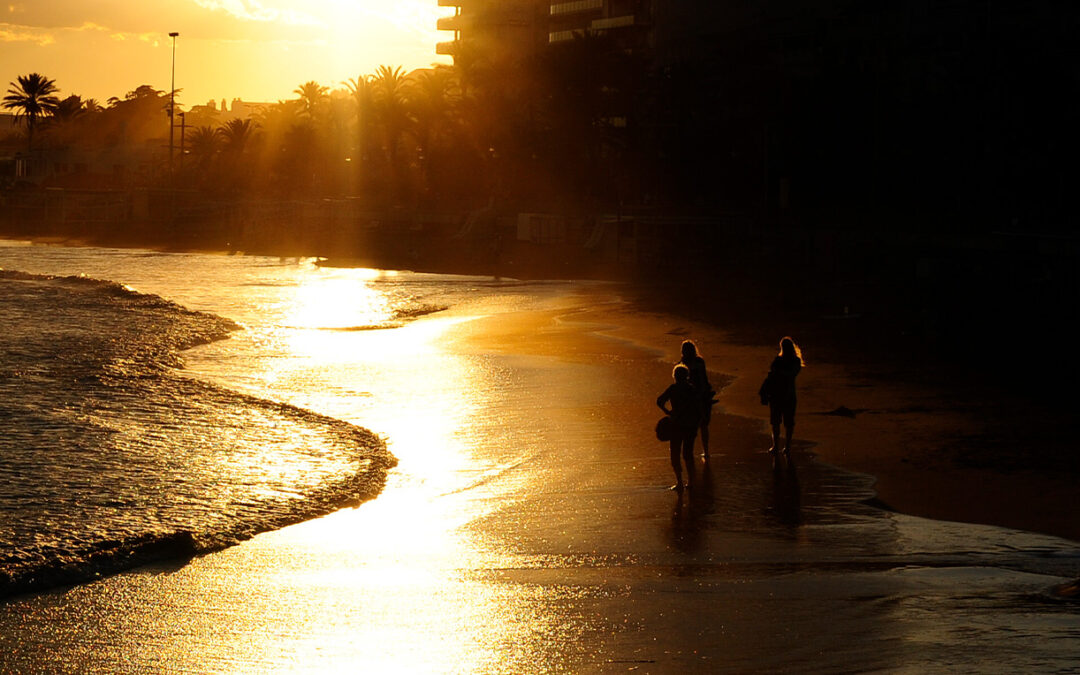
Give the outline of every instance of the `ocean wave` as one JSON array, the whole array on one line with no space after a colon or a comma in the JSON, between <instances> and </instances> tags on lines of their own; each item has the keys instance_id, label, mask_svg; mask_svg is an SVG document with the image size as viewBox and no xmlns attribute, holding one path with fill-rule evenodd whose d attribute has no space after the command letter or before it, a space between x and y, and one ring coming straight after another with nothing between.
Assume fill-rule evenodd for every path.
<instances>
[{"instance_id":1,"label":"ocean wave","mask_svg":"<svg viewBox=\"0 0 1080 675\"><path fill-rule=\"evenodd\" d=\"M420 304L411 307L407 306L399 309L394 312L394 318L398 320L413 319L444 311L448 309L447 305L424 304Z\"/></svg>"},{"instance_id":2,"label":"ocean wave","mask_svg":"<svg viewBox=\"0 0 1080 675\"><path fill-rule=\"evenodd\" d=\"M0 597L93 579L160 559L188 557L236 543L255 534L320 515L377 495L394 460L379 437L346 422L195 380L179 373L181 350L229 336L236 323L110 282L80 277L53 277L5 271L0 273L0 349L6 356L0 376L0 479Z\"/></svg>"}]
</instances>

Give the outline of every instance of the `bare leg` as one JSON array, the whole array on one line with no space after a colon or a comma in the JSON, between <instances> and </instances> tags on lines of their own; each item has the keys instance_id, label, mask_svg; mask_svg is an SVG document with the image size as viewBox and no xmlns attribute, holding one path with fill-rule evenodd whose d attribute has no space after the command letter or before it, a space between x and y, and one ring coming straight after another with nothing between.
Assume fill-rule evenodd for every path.
<instances>
[{"instance_id":1,"label":"bare leg","mask_svg":"<svg viewBox=\"0 0 1080 675\"><path fill-rule=\"evenodd\" d=\"M692 486L694 482L695 474L694 456L693 455L694 441L693 436L684 442L682 450L682 457L686 466L687 474L687 485Z\"/></svg>"},{"instance_id":2,"label":"bare leg","mask_svg":"<svg viewBox=\"0 0 1080 675\"><path fill-rule=\"evenodd\" d=\"M772 425L772 447L770 448L770 452L779 452L780 425L776 424L777 425Z\"/></svg>"},{"instance_id":3,"label":"bare leg","mask_svg":"<svg viewBox=\"0 0 1080 675\"><path fill-rule=\"evenodd\" d=\"M672 467L674 471L676 479L675 489L681 492L684 486L682 476L680 453L681 439L677 438L673 438L670 442L670 456Z\"/></svg>"}]
</instances>

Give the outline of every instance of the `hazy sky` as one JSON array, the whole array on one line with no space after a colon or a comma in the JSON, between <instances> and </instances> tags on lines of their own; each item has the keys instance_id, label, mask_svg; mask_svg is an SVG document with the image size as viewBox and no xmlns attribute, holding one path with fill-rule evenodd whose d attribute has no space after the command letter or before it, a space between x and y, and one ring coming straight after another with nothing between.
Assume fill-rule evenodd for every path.
<instances>
[{"instance_id":1,"label":"hazy sky","mask_svg":"<svg viewBox=\"0 0 1080 675\"><path fill-rule=\"evenodd\" d=\"M185 107L239 97L252 102L293 98L292 90L311 79L335 89L345 79L372 72L380 64L404 66L408 70L448 60L435 54L435 42L451 39L451 35L434 29L438 17L454 10L437 6L437 0L0 0L0 81L4 92L15 77L36 71L56 80L62 95L77 94L104 102L111 96L121 97L143 83L167 91L170 83L171 43L168 32L180 32L176 42L176 87L183 90L179 98Z\"/></svg>"}]
</instances>

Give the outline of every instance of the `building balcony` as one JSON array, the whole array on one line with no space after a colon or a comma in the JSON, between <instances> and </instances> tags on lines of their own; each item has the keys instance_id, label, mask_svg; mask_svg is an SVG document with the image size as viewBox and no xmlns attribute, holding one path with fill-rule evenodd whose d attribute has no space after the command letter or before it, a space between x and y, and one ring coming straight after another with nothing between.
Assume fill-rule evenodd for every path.
<instances>
[{"instance_id":1,"label":"building balcony","mask_svg":"<svg viewBox=\"0 0 1080 675\"><path fill-rule=\"evenodd\" d=\"M571 41L575 36L588 32L598 34L605 33L625 28L641 25L633 14L599 19L584 23L581 27L549 31L548 40L549 44Z\"/></svg>"},{"instance_id":2,"label":"building balcony","mask_svg":"<svg viewBox=\"0 0 1080 675\"><path fill-rule=\"evenodd\" d=\"M566 2L553 2L550 6L550 15L553 17L559 17L593 11L602 10L603 6L604 0L574 0Z\"/></svg>"},{"instance_id":3,"label":"building balcony","mask_svg":"<svg viewBox=\"0 0 1080 675\"><path fill-rule=\"evenodd\" d=\"M634 15L627 15L594 20L590 25L591 30L598 32L633 26L637 23Z\"/></svg>"},{"instance_id":4,"label":"building balcony","mask_svg":"<svg viewBox=\"0 0 1080 675\"><path fill-rule=\"evenodd\" d=\"M436 54L446 56L453 56L458 52L459 41L455 40L451 41L440 42L436 44Z\"/></svg>"},{"instance_id":5,"label":"building balcony","mask_svg":"<svg viewBox=\"0 0 1080 675\"><path fill-rule=\"evenodd\" d=\"M471 27L473 22L468 15L457 15L453 16L442 17L437 20L437 29L444 31L460 31Z\"/></svg>"}]
</instances>

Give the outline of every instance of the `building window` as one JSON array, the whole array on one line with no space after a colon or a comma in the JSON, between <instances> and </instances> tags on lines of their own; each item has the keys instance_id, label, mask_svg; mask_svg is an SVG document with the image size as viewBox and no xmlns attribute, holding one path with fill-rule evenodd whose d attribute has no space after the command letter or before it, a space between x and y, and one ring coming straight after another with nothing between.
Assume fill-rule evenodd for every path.
<instances>
[{"instance_id":1,"label":"building window","mask_svg":"<svg viewBox=\"0 0 1080 675\"><path fill-rule=\"evenodd\" d=\"M568 2L553 3L550 7L550 16L557 16L600 9L603 9L603 0L576 0Z\"/></svg>"}]
</instances>

